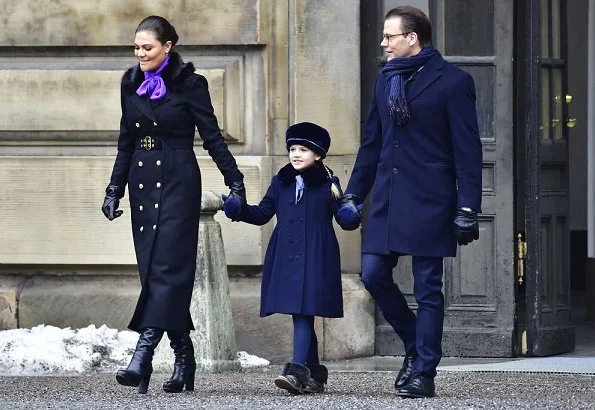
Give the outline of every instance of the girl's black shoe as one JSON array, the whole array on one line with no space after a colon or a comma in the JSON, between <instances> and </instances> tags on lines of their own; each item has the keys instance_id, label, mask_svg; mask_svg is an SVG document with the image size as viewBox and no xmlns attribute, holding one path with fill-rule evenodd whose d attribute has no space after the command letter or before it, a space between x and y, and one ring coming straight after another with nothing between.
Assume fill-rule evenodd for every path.
<instances>
[{"instance_id":1,"label":"girl's black shoe","mask_svg":"<svg viewBox=\"0 0 595 410\"><path fill-rule=\"evenodd\" d=\"M325 385L328 379L328 369L323 365L316 364L318 365L307 364L306 366L310 371L311 376L306 384L303 389L303 393L323 393L325 389Z\"/></svg>"},{"instance_id":2,"label":"girl's black shoe","mask_svg":"<svg viewBox=\"0 0 595 410\"><path fill-rule=\"evenodd\" d=\"M311 376L309 368L304 365L295 363L287 363L284 368L283 373L274 380L275 385L280 388L286 390L290 393L295 395L305 393L304 388L306 387Z\"/></svg>"}]
</instances>

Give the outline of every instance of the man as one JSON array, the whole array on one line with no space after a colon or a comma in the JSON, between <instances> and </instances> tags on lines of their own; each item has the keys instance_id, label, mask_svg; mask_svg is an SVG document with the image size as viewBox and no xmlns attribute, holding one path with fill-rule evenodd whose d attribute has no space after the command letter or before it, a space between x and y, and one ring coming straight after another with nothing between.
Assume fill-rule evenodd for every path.
<instances>
[{"instance_id":1,"label":"man","mask_svg":"<svg viewBox=\"0 0 595 410\"><path fill-rule=\"evenodd\" d=\"M482 150L477 123L474 82L469 74L446 62L431 45L431 22L421 10L408 6L393 8L386 14L381 45L385 50L388 61L377 78L360 149L341 207L345 211L355 212L374 184L374 192L364 230L362 257L362 280L388 322L404 343L406 354L402 368L395 382L398 395L405 397L432 397L435 393L434 379L441 354L444 311L444 297L442 293L443 257L456 257L456 244L463 245L479 238L477 215L481 210L481 190ZM411 255L415 297L418 304L417 317L409 307L403 295L393 280L392 271L401 255Z\"/></svg>"}]
</instances>

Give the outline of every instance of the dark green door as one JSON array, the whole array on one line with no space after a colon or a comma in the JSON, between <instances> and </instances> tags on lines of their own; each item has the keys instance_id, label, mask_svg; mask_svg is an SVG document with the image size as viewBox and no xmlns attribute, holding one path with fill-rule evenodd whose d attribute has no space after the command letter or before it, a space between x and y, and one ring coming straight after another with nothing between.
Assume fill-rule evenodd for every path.
<instances>
[{"instance_id":1,"label":"dark green door","mask_svg":"<svg viewBox=\"0 0 595 410\"><path fill-rule=\"evenodd\" d=\"M566 0L529 0L518 2L517 58L517 129L519 137L517 145L517 229L526 243L526 258L517 261L517 310L518 314L517 353L522 355L541 356L567 352L574 350L574 331L571 324L569 242L568 149L568 128L574 125L568 114L568 106L572 98L567 92L566 69Z\"/></svg>"}]
</instances>

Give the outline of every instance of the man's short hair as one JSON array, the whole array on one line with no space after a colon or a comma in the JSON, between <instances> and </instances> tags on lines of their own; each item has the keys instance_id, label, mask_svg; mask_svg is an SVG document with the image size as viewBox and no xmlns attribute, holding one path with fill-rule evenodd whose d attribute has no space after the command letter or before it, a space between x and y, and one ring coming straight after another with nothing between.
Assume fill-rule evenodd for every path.
<instances>
[{"instance_id":1,"label":"man's short hair","mask_svg":"<svg viewBox=\"0 0 595 410\"><path fill-rule=\"evenodd\" d=\"M431 23L427 15L421 10L412 6L398 6L388 11L385 17L385 21L391 18L401 17L401 28L405 33L415 32L419 40L421 48L432 45L432 28Z\"/></svg>"}]
</instances>

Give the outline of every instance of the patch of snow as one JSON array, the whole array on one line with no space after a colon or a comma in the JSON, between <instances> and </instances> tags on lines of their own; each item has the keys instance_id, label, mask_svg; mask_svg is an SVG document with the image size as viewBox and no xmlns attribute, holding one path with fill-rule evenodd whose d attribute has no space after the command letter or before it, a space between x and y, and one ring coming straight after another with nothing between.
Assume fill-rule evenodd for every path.
<instances>
[{"instance_id":1,"label":"patch of snow","mask_svg":"<svg viewBox=\"0 0 595 410\"><path fill-rule=\"evenodd\" d=\"M237 352L237 357L241 364L242 368L262 367L267 366L271 363L267 360L254 355L249 354L244 351Z\"/></svg>"},{"instance_id":2,"label":"patch of snow","mask_svg":"<svg viewBox=\"0 0 595 410\"><path fill-rule=\"evenodd\" d=\"M104 325L98 328L93 325L80 329L74 330L70 328L63 329L52 326L39 325L30 329L19 329L0 331L0 374L23 375L45 373L80 373L92 371L106 372L113 371L129 360L138 339L138 334L131 331L123 331L119 332Z\"/></svg>"},{"instance_id":3,"label":"patch of snow","mask_svg":"<svg viewBox=\"0 0 595 410\"><path fill-rule=\"evenodd\" d=\"M138 333L130 331L119 331L103 325L98 328L94 325L79 329L61 328L50 326L40 325L29 329L17 329L0 331L0 375L28 375L62 373L114 372L118 369L127 366L138 340ZM245 368L269 365L269 361L249 354L245 352L237 352L241 365Z\"/></svg>"}]
</instances>

